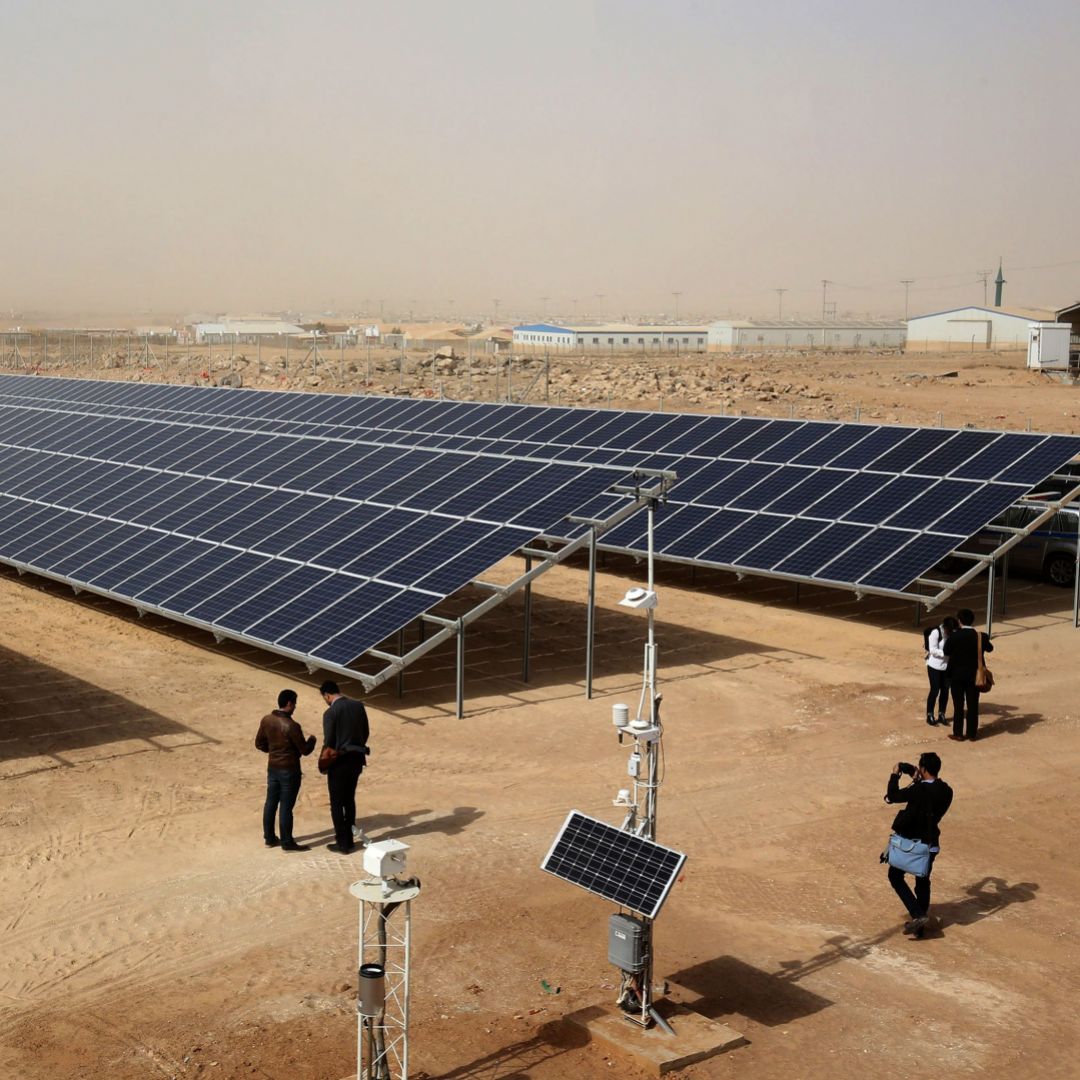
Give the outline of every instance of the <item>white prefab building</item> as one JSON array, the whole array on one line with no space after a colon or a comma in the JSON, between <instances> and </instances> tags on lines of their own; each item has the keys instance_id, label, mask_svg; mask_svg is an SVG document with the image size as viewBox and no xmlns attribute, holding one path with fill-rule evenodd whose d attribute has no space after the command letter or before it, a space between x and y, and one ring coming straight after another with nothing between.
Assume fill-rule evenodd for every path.
<instances>
[{"instance_id":1,"label":"white prefab building","mask_svg":"<svg viewBox=\"0 0 1080 1080\"><path fill-rule=\"evenodd\" d=\"M513 330L513 349L525 353L561 352L654 353L661 352L675 354L705 351L708 343L707 327L678 325L646 326L615 324L567 326L540 323L516 326Z\"/></svg>"},{"instance_id":2,"label":"white prefab building","mask_svg":"<svg viewBox=\"0 0 1080 1080\"><path fill-rule=\"evenodd\" d=\"M199 322L192 325L196 344L242 343L253 344L260 339L270 339L302 335L305 331L299 326L273 318L232 318L226 317L217 322Z\"/></svg>"},{"instance_id":3,"label":"white prefab building","mask_svg":"<svg viewBox=\"0 0 1080 1080\"><path fill-rule=\"evenodd\" d=\"M907 329L903 322L868 320L792 320L719 320L708 327L708 344L710 351L764 350L778 349L823 349L903 348Z\"/></svg>"},{"instance_id":4,"label":"white prefab building","mask_svg":"<svg viewBox=\"0 0 1080 1080\"><path fill-rule=\"evenodd\" d=\"M1031 324L1055 323L1055 313L1048 310L1017 307L993 307L970 306L918 316L908 319L908 351L929 351L1028 350Z\"/></svg>"}]
</instances>

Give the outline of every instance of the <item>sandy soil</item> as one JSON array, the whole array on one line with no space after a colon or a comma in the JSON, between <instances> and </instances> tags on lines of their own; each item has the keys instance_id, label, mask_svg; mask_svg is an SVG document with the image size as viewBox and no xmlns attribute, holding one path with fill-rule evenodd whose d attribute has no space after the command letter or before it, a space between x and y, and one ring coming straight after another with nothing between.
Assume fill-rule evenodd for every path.
<instances>
[{"instance_id":1,"label":"sandy soil","mask_svg":"<svg viewBox=\"0 0 1080 1080\"><path fill-rule=\"evenodd\" d=\"M657 975L670 979L673 996L744 1032L748 1043L686 1075L749 1078L915 1076L926 1059L953 1076L1074 1077L1080 875L1070 851L1080 816L1068 794L1080 759L1070 597L1043 584L1012 582L1009 613L996 621L998 687L986 702L984 739L957 747L920 721L925 678L910 606L803 588L798 605L789 586L672 569L662 574L659 628L668 736L660 838L689 852L689 863L659 922ZM251 746L258 719L283 684L301 689L300 721L314 729L320 709L311 678L285 662L52 586L4 574L0 748L0 1075L7 1077L344 1077L354 1065L355 907L346 886L359 876L359 858L330 854L325 790L309 767L298 807L298 834L315 845L304 855L264 849L259 828L264 760ZM373 836L406 839L425 890L417 902L413 1050L416 1075L451 1078L641 1076L631 1064L576 1036L559 1018L611 998L612 971L605 962L607 904L543 874L536 867L569 808L607 817L625 765L610 728L610 703L635 698L643 620L614 606L635 573L631 563L611 559L599 582L597 698L582 697L584 569L570 566L546 575L534 599L534 681L520 683L520 597L469 638L467 719L453 718L453 654L434 654L409 674L403 699L387 690L372 698L374 760L361 782L361 811ZM934 882L940 931L918 944L900 934L901 911L876 860L892 814L880 800L891 763L936 747L956 793Z\"/></svg>"},{"instance_id":2,"label":"sandy soil","mask_svg":"<svg viewBox=\"0 0 1080 1080\"><path fill-rule=\"evenodd\" d=\"M957 746L920 721L926 682L911 606L783 585L671 568L661 572L659 634L668 738L659 838L688 852L689 864L659 921L657 975L670 980L672 996L744 1032L747 1044L685 1075L756 1080L921 1075L926 1061L954 1076L1074 1077L1080 875L1070 851L1080 816L1069 795L1080 761L1071 595L1031 581L1010 584L1008 614L995 618L997 688L985 702L984 738ZM0 1077L270 1077L287 1080L345 1077L355 1065L355 906L346 886L360 876L359 858L332 855L325 789L309 765L297 810L298 832L313 850L293 855L262 847L260 819L265 761L252 744L258 720L285 684L299 688L304 728L319 730L318 677L276 658L30 578L2 572L0 647ZM611 999L614 972L606 963L607 904L543 874L536 867L569 808L615 819L609 799L624 782L625 756L610 730L611 702L636 699L644 621L614 605L640 572L629 561L609 559L599 581L597 697L583 699L584 568L572 565L544 576L534 591L533 681L520 682L521 597L469 634L466 720L454 719L453 652L434 653L409 672L403 699L389 686L372 698L374 759L361 781L361 812L373 837L406 839L425 890L416 905L413 1061L417 1076L456 1078L642 1076L630 1063L586 1042L560 1018ZM956 422L1078 431L1074 391L1024 372L1008 357L822 358L782 392L748 388L777 378L790 360L685 360L681 376L741 387L732 408L848 417L859 402L866 418ZM957 794L934 879L939 931L918 944L901 935L901 911L876 860L893 815L880 799L892 762L938 748ZM957 379L908 378L955 369ZM966 598L982 608L981 585Z\"/></svg>"}]
</instances>

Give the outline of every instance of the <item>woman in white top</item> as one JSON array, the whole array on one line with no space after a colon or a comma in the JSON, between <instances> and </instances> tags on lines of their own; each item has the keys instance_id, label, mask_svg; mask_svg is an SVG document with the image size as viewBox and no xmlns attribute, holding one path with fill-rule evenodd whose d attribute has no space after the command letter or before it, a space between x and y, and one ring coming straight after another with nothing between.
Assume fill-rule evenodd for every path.
<instances>
[{"instance_id":1,"label":"woman in white top","mask_svg":"<svg viewBox=\"0 0 1080 1080\"><path fill-rule=\"evenodd\" d=\"M926 707L926 723L932 725L946 723L945 710L948 699L949 687L946 672L947 660L943 650L944 639L960 627L957 620L951 616L945 618L940 626L931 630L926 641L926 664L929 681L929 690ZM935 699L937 703L937 711L935 719Z\"/></svg>"}]
</instances>

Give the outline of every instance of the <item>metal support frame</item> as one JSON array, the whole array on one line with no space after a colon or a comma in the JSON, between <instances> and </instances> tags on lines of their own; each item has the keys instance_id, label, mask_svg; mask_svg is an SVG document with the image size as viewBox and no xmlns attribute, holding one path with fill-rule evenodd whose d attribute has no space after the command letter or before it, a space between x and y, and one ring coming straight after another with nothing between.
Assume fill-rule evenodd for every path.
<instances>
[{"instance_id":1,"label":"metal support frame","mask_svg":"<svg viewBox=\"0 0 1080 1080\"><path fill-rule=\"evenodd\" d=\"M522 683L528 683L530 678L531 622L532 594L530 581L524 588L523 635L522 660ZM532 556L525 554L525 570L527 574L532 569Z\"/></svg>"},{"instance_id":2,"label":"metal support frame","mask_svg":"<svg viewBox=\"0 0 1080 1080\"><path fill-rule=\"evenodd\" d=\"M417 881L401 883L391 881L387 890L379 880L363 880L350 885L350 893L359 900L358 971L373 963L384 969L382 1009L369 1015L361 1012L362 1000L357 1001L357 1080L406 1080L409 1075L408 1032L410 997L411 939L411 902L421 892Z\"/></svg>"},{"instance_id":3,"label":"metal support frame","mask_svg":"<svg viewBox=\"0 0 1080 1080\"><path fill-rule=\"evenodd\" d=\"M988 636L992 634L996 568L996 562L992 559L988 566L987 579L986 620L986 632Z\"/></svg>"},{"instance_id":4,"label":"metal support frame","mask_svg":"<svg viewBox=\"0 0 1080 1080\"><path fill-rule=\"evenodd\" d=\"M586 699L591 699L593 695L595 624L596 560L597 536L596 525L590 525L588 535L588 586L586 628L586 647L585 692Z\"/></svg>"},{"instance_id":5,"label":"metal support frame","mask_svg":"<svg viewBox=\"0 0 1080 1080\"><path fill-rule=\"evenodd\" d=\"M456 715L458 719L464 718L464 691L465 669L465 625L464 618L459 618L456 633Z\"/></svg>"},{"instance_id":6,"label":"metal support frame","mask_svg":"<svg viewBox=\"0 0 1080 1080\"><path fill-rule=\"evenodd\" d=\"M1080 515L1078 515L1077 547L1074 571L1073 623L1074 628L1080 628Z\"/></svg>"}]
</instances>

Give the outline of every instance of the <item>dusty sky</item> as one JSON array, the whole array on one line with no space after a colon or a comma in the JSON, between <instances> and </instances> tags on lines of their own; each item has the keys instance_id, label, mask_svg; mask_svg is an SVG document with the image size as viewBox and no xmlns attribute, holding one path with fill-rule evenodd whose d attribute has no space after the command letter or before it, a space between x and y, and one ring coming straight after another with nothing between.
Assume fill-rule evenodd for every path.
<instances>
[{"instance_id":1,"label":"dusty sky","mask_svg":"<svg viewBox=\"0 0 1080 1080\"><path fill-rule=\"evenodd\" d=\"M523 318L673 314L677 289L682 315L775 314L781 286L785 314L820 313L823 277L840 312L903 314L902 278L913 278L911 313L983 300L977 272L1005 259L1007 302L1050 305L1080 299L1078 80L1080 9L1075 0L821 1L627 0L396 0L241 0L166 4L112 0L2 0L5 47L0 73L0 311L165 312L324 308L492 314Z\"/></svg>"}]
</instances>

